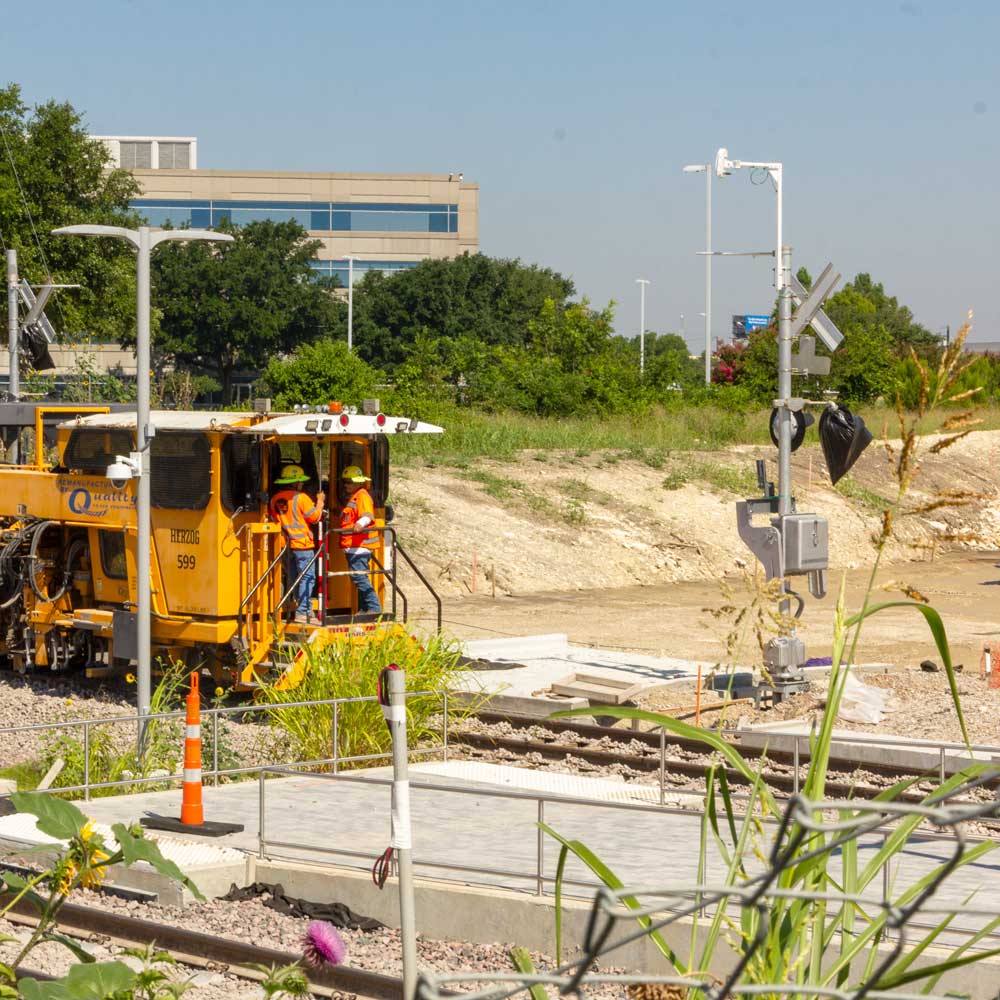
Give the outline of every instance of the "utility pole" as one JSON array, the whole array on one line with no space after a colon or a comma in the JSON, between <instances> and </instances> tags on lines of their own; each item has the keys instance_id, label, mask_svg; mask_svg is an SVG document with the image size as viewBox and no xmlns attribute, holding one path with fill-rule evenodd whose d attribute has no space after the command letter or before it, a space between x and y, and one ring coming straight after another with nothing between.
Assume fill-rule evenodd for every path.
<instances>
[{"instance_id":1,"label":"utility pole","mask_svg":"<svg viewBox=\"0 0 1000 1000\"><path fill-rule=\"evenodd\" d=\"M19 282L16 249L9 249L6 256L7 262L9 381L8 400L13 403L19 401L19 347L18 288ZM7 459L14 464L18 464L19 458L20 433L18 433L8 452Z\"/></svg>"},{"instance_id":2,"label":"utility pole","mask_svg":"<svg viewBox=\"0 0 1000 1000\"><path fill-rule=\"evenodd\" d=\"M646 327L645 318L645 297L646 287L650 282L646 279L636 279L636 282L640 287L640 375L644 374L644 336Z\"/></svg>"},{"instance_id":3,"label":"utility pole","mask_svg":"<svg viewBox=\"0 0 1000 1000\"><path fill-rule=\"evenodd\" d=\"M9 382L8 398L12 402L18 401L19 395L19 334L18 311L18 284L17 249L9 249L6 254L7 264L8 320Z\"/></svg>"},{"instance_id":4,"label":"utility pole","mask_svg":"<svg viewBox=\"0 0 1000 1000\"><path fill-rule=\"evenodd\" d=\"M354 258L348 255L348 309L347 332L347 343L349 354L353 349L353 268Z\"/></svg>"},{"instance_id":5,"label":"utility pole","mask_svg":"<svg viewBox=\"0 0 1000 1000\"><path fill-rule=\"evenodd\" d=\"M711 294L712 272L712 209L711 202L713 165L709 164L691 164L684 167L682 172L689 173L699 173L704 172L706 177L706 198L705 277L705 310L703 314L705 321L705 384L709 385L711 381Z\"/></svg>"}]
</instances>

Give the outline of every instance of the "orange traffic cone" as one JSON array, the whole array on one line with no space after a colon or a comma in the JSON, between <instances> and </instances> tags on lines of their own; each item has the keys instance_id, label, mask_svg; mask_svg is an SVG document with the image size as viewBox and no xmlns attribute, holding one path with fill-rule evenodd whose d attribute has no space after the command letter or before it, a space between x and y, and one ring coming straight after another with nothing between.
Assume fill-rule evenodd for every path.
<instances>
[{"instance_id":1,"label":"orange traffic cone","mask_svg":"<svg viewBox=\"0 0 1000 1000\"><path fill-rule=\"evenodd\" d=\"M184 750L184 771L181 816L181 823L187 825L202 825L204 821L202 797L202 773L200 719L199 680L197 672L192 672L190 676L190 690L186 698L186 728Z\"/></svg>"},{"instance_id":2,"label":"orange traffic cone","mask_svg":"<svg viewBox=\"0 0 1000 1000\"><path fill-rule=\"evenodd\" d=\"M243 831L244 825L218 822L205 822L202 799L202 770L200 716L199 675L193 671L190 675L190 689L186 699L186 722L181 814L180 819L152 814L143 817L139 822L146 828L176 832L197 833L212 837Z\"/></svg>"}]
</instances>

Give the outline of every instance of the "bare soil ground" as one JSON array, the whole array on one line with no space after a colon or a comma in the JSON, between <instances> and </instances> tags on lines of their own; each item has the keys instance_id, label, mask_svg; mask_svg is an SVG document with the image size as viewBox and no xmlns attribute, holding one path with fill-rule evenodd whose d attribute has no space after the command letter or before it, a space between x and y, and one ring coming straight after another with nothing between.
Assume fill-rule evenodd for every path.
<instances>
[{"instance_id":1,"label":"bare soil ground","mask_svg":"<svg viewBox=\"0 0 1000 1000\"><path fill-rule=\"evenodd\" d=\"M732 615L716 618L708 611L726 603L740 609L753 599L752 557L737 535L733 502L757 493L752 474L756 457L767 458L770 476L774 474L774 448L744 447L722 454L689 453L666 455L660 468L621 454L529 453L510 465L489 462L466 469L409 466L394 473L393 492L402 541L442 595L446 630L461 638L565 632L575 642L718 662L757 663L760 655L752 635L727 653ZM897 521L898 538L884 556L879 587L902 583L920 590L943 615L956 661L976 670L984 640L1000 640L1000 551L1000 431L974 433L938 455L926 455L911 500L915 506L943 488L980 494L980 499L956 509L937 509ZM819 448L804 447L792 457L798 510L820 512L830 520L830 594L823 600L808 599L799 627L811 657L829 655L837 590L844 581L847 608L860 608L874 556L871 537L881 523L877 496L891 496L895 488L883 447L876 440L853 469L844 490L831 488ZM915 667L923 658L939 659L923 619L909 609L883 611L866 626L856 660ZM432 610L413 575L401 568L400 580L411 600L411 617L419 624L430 624ZM969 541L939 543L941 533L966 537ZM903 599L897 590L877 594L880 601ZM471 593L473 557L477 561L476 594Z\"/></svg>"}]
</instances>

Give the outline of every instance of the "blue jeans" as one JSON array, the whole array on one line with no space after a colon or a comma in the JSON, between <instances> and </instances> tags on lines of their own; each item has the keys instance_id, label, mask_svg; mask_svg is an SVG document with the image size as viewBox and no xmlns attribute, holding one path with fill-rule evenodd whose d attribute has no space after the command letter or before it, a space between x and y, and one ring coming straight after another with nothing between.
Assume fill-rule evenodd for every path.
<instances>
[{"instance_id":1,"label":"blue jeans","mask_svg":"<svg viewBox=\"0 0 1000 1000\"><path fill-rule=\"evenodd\" d=\"M345 551L346 560L350 573L350 577L358 592L359 602L358 613L368 613L381 614L382 608L378 597L368 575L371 552L366 550L358 552Z\"/></svg>"},{"instance_id":2,"label":"blue jeans","mask_svg":"<svg viewBox=\"0 0 1000 1000\"><path fill-rule=\"evenodd\" d=\"M309 615L312 611L312 599L316 583L316 566L313 562L297 586L297 604L296 615ZM290 583L294 581L313 558L316 552L312 549L301 550L297 549L291 549L291 578Z\"/></svg>"}]
</instances>

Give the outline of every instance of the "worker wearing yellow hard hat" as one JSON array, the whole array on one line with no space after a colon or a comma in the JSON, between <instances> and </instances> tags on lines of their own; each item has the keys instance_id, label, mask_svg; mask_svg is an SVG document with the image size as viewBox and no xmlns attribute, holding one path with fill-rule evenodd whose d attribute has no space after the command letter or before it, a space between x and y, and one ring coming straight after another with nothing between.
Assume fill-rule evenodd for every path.
<instances>
[{"instance_id":1,"label":"worker wearing yellow hard hat","mask_svg":"<svg viewBox=\"0 0 1000 1000\"><path fill-rule=\"evenodd\" d=\"M340 529L340 546L345 555L351 579L358 592L358 613L381 614L382 608L377 594L371 582L369 572L372 550L378 545L378 531L370 530L376 518L373 501L365 485L371 481L358 465L349 465L342 470L341 478L347 500L341 514Z\"/></svg>"},{"instance_id":2,"label":"worker wearing yellow hard hat","mask_svg":"<svg viewBox=\"0 0 1000 1000\"><path fill-rule=\"evenodd\" d=\"M308 477L299 464L285 464L274 484L288 487L272 496L270 507L272 516L280 523L289 548L289 583L297 580L295 621L305 623L312 620L312 600L316 585L316 565L313 560L315 545L311 528L322 516L326 495L320 490L314 503L303 489Z\"/></svg>"}]
</instances>

